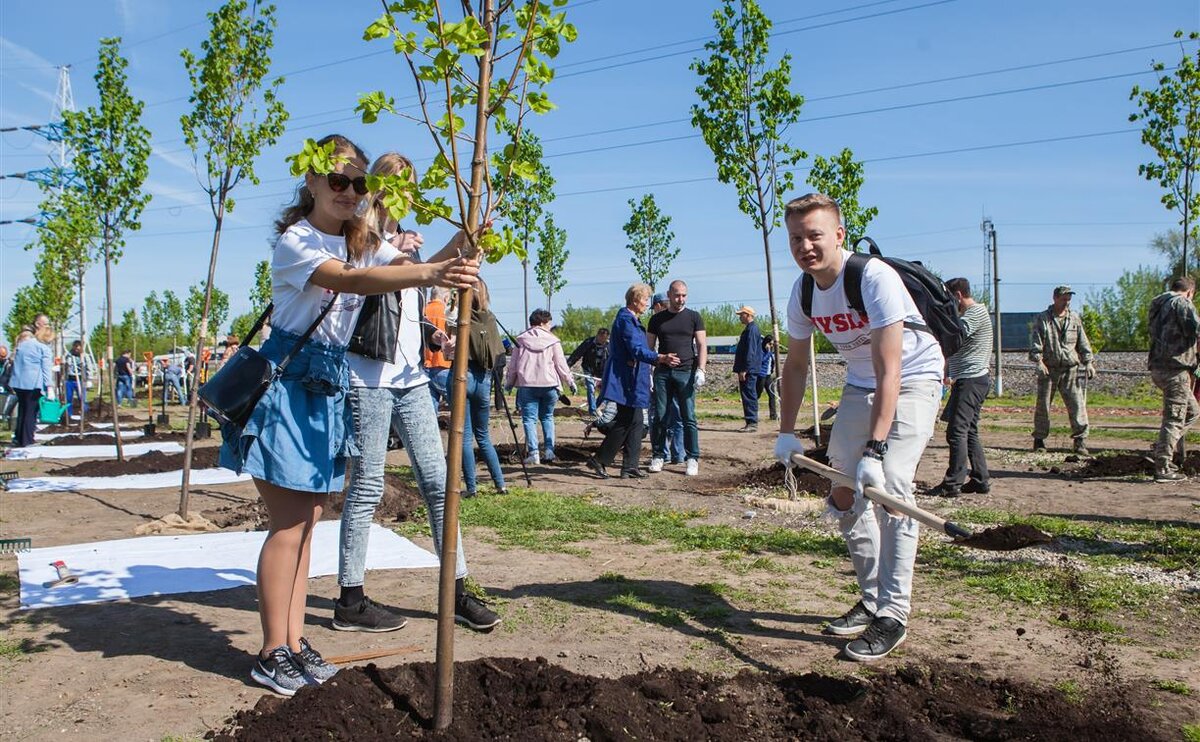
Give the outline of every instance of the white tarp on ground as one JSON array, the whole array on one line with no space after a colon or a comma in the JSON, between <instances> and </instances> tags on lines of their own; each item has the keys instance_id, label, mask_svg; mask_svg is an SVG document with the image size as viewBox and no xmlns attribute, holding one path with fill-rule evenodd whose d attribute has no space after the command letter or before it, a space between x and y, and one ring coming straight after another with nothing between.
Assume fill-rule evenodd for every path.
<instances>
[{"instance_id":1,"label":"white tarp on ground","mask_svg":"<svg viewBox=\"0 0 1200 742\"><path fill-rule=\"evenodd\" d=\"M78 437L78 432L70 432L66 433L35 433L34 436L35 441L47 441L69 437ZM138 430L122 430L121 435L122 441L139 438L145 435L144 431ZM110 430L104 431L89 431L87 435L102 435L115 438L114 433Z\"/></svg>"},{"instance_id":2,"label":"white tarp on ground","mask_svg":"<svg viewBox=\"0 0 1200 742\"><path fill-rule=\"evenodd\" d=\"M144 537L84 544L39 548L18 554L21 608L40 608L112 601L144 596L219 590L255 584L257 559L266 531ZM367 558L367 569L402 569L438 567L436 556L380 525L372 523ZM310 578L333 574L338 570L339 521L321 521L314 529ZM57 588L43 587L58 576L51 563L62 560L80 581L74 585Z\"/></svg>"},{"instance_id":3,"label":"white tarp on ground","mask_svg":"<svg viewBox=\"0 0 1200 742\"><path fill-rule=\"evenodd\" d=\"M5 457L9 460L27 460L43 458L52 459L77 459L82 458L95 459L116 458L115 441L113 445L91 445L71 446L67 445L45 446L31 446L10 449ZM177 442L169 441L123 445L123 450L126 457L132 457L155 451L171 454L184 452L184 446Z\"/></svg>"},{"instance_id":4,"label":"white tarp on ground","mask_svg":"<svg viewBox=\"0 0 1200 742\"><path fill-rule=\"evenodd\" d=\"M8 483L8 492L32 492L121 489L150 489L170 487L178 488L181 482L182 470L161 473L124 475L112 477L70 477L48 476L12 479ZM246 481L250 481L250 475L239 475L230 470L222 468L193 469L190 478L190 486L212 485Z\"/></svg>"}]
</instances>

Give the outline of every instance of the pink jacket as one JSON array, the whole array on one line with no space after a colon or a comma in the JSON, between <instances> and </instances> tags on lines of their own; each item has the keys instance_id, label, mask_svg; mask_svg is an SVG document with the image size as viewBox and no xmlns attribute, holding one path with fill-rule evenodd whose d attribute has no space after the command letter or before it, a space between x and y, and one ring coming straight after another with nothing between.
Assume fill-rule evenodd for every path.
<instances>
[{"instance_id":1,"label":"pink jacket","mask_svg":"<svg viewBox=\"0 0 1200 742\"><path fill-rule=\"evenodd\" d=\"M544 326L534 326L516 337L511 359L506 366L505 387L553 387L568 386L574 389L575 385L565 358L560 340Z\"/></svg>"}]
</instances>

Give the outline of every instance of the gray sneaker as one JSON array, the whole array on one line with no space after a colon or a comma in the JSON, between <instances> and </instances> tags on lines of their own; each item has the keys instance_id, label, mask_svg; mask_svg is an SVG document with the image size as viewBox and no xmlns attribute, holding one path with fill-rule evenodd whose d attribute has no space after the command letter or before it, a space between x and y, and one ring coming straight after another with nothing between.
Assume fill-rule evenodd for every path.
<instances>
[{"instance_id":1,"label":"gray sneaker","mask_svg":"<svg viewBox=\"0 0 1200 742\"><path fill-rule=\"evenodd\" d=\"M407 624L407 619L364 596L363 600L352 606L344 606L340 600L336 601L332 628L341 631L380 633L394 631L402 628Z\"/></svg>"},{"instance_id":2,"label":"gray sneaker","mask_svg":"<svg viewBox=\"0 0 1200 742\"><path fill-rule=\"evenodd\" d=\"M861 599L851 609L841 616L829 622L823 633L839 636L848 636L858 634L868 627L876 616L866 609Z\"/></svg>"},{"instance_id":3,"label":"gray sneaker","mask_svg":"<svg viewBox=\"0 0 1200 742\"><path fill-rule=\"evenodd\" d=\"M270 651L266 658L259 657L257 662L251 673L252 680L284 696L292 696L301 688L314 683L305 672L297 659L287 646L280 646Z\"/></svg>"},{"instance_id":4,"label":"gray sneaker","mask_svg":"<svg viewBox=\"0 0 1200 742\"><path fill-rule=\"evenodd\" d=\"M1174 470L1161 470L1156 472L1153 480L1157 483L1168 483L1185 481L1189 478L1180 471Z\"/></svg>"},{"instance_id":5,"label":"gray sneaker","mask_svg":"<svg viewBox=\"0 0 1200 742\"><path fill-rule=\"evenodd\" d=\"M877 617L871 623L863 634L846 645L843 650L847 657L860 662L869 662L882 659L906 640L906 627L897 620L889 617Z\"/></svg>"},{"instance_id":6,"label":"gray sneaker","mask_svg":"<svg viewBox=\"0 0 1200 742\"><path fill-rule=\"evenodd\" d=\"M301 652L292 654L303 669L316 683L320 684L333 677L339 671L338 667L326 661L322 657L309 643L303 636L300 640Z\"/></svg>"},{"instance_id":7,"label":"gray sneaker","mask_svg":"<svg viewBox=\"0 0 1200 742\"><path fill-rule=\"evenodd\" d=\"M501 622L501 618L476 597L466 593L456 596L455 604L455 620L476 631L489 631Z\"/></svg>"}]
</instances>

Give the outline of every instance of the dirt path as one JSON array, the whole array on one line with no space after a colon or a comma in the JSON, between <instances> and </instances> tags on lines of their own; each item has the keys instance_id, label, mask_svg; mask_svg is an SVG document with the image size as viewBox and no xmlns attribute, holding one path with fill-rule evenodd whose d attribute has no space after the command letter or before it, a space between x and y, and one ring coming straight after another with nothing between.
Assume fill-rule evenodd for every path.
<instances>
[{"instance_id":1,"label":"dirt path","mask_svg":"<svg viewBox=\"0 0 1200 742\"><path fill-rule=\"evenodd\" d=\"M613 678L662 666L728 675L745 668L793 673L862 674L862 668L837 659L840 643L820 634L821 624L853 603L853 579L847 560L832 554L769 554L765 561L718 551L679 550L664 541L637 544L600 537L572 544L571 553L513 548L491 530L465 523L470 572L493 598L506 623L490 634L456 632L457 658L542 657L572 672ZM7 739L147 739L204 734L263 696L247 675L260 635L252 588L57 609L20 612L12 578L0 582L4 649L0 661L0 737ZM1129 616L1120 641L1102 645L1071 627L1080 614L1069 604L1032 604L963 585L1003 557L967 555L968 563L947 577L945 563L919 566L909 642L881 667L888 672L905 662L936 657L986 677L1015 677L1045 687L1073 688L1105 682L1105 667L1145 689L1151 680L1184 682L1192 696L1154 690L1156 720L1165 730L1200 721L1199 613L1193 605ZM701 477L685 477L679 465L644 480L596 480L577 462L533 467L534 488L615 506L639 506L699 512L693 523L759 530L786 527L818 528L817 516L749 508L738 489L749 473L768 465L774 434L765 423L758 434L736 434L737 420L703 420ZM1066 451L1038 456L1028 451L1027 433L987 433L994 470L993 492L951 502L922 498L922 504L950 513L967 507L1149 525L1200 526L1200 488L1195 483L1173 486L1126 480L1074 481L1048 471L1065 465ZM131 537L135 526L176 509L177 493L169 490L0 495L3 537L28 536L39 546ZM419 651L380 665L433 661L436 573L426 570L373 573L367 579L372 598L404 608L411 623L395 635L346 634L328 629L336 578L312 580L308 616L309 638L327 656L414 644ZM200 489L193 510L239 507L256 500L250 483ZM583 439L580 420L559 420L560 449L587 451L599 443ZM940 431L916 478L934 484L947 463ZM1091 445L1141 450L1145 444L1096 435ZM55 468L60 462L10 462L24 474ZM1072 555L1048 552L1042 564L1052 570ZM511 433L496 421L493 440L511 445ZM522 484L519 466L504 465L510 486ZM2 556L0 572L15 574L15 558ZM758 486L758 494L781 495L779 487ZM392 453L391 463L405 464L404 452ZM431 549L424 535L413 539Z\"/></svg>"}]
</instances>

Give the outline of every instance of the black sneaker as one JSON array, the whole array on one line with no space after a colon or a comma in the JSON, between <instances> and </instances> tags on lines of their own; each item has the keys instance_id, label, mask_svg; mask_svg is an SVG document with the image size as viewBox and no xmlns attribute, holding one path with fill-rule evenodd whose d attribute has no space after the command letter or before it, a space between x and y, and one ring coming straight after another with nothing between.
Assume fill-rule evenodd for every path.
<instances>
[{"instance_id":1,"label":"black sneaker","mask_svg":"<svg viewBox=\"0 0 1200 742\"><path fill-rule=\"evenodd\" d=\"M456 596L455 607L455 620L477 631L487 631L501 623L501 618L480 600L472 595L464 593Z\"/></svg>"},{"instance_id":2,"label":"black sneaker","mask_svg":"<svg viewBox=\"0 0 1200 742\"><path fill-rule=\"evenodd\" d=\"M303 669L316 683L320 684L333 677L339 671L338 667L326 661L322 657L309 643L303 636L300 640L301 650L298 654L293 652L293 656Z\"/></svg>"},{"instance_id":3,"label":"black sneaker","mask_svg":"<svg viewBox=\"0 0 1200 742\"><path fill-rule=\"evenodd\" d=\"M646 478L648 475L644 472L638 469L631 469L633 470L622 471L620 476L622 479L637 478Z\"/></svg>"},{"instance_id":4,"label":"black sneaker","mask_svg":"<svg viewBox=\"0 0 1200 742\"><path fill-rule=\"evenodd\" d=\"M1046 447L1044 439L1036 438L1034 439L1033 448L1034 452L1046 452Z\"/></svg>"},{"instance_id":5,"label":"black sneaker","mask_svg":"<svg viewBox=\"0 0 1200 742\"><path fill-rule=\"evenodd\" d=\"M963 491L961 486L954 484L943 482L930 489L927 493L930 496L948 498L952 498L959 497Z\"/></svg>"},{"instance_id":6,"label":"black sneaker","mask_svg":"<svg viewBox=\"0 0 1200 742\"><path fill-rule=\"evenodd\" d=\"M342 631L381 633L399 630L407 624L407 619L364 596L360 603L350 606L343 605L340 600L336 601L332 629Z\"/></svg>"},{"instance_id":7,"label":"black sneaker","mask_svg":"<svg viewBox=\"0 0 1200 742\"><path fill-rule=\"evenodd\" d=\"M603 464L593 457L590 457L586 462L586 466L596 474L598 478L605 479L610 478Z\"/></svg>"},{"instance_id":8,"label":"black sneaker","mask_svg":"<svg viewBox=\"0 0 1200 742\"><path fill-rule=\"evenodd\" d=\"M876 617L861 636L847 644L843 651L851 659L861 662L870 662L884 658L904 641L906 637L906 627L895 619L888 617Z\"/></svg>"},{"instance_id":9,"label":"black sneaker","mask_svg":"<svg viewBox=\"0 0 1200 742\"><path fill-rule=\"evenodd\" d=\"M257 662L251 673L252 680L284 696L293 696L300 688L314 684L306 674L299 662L286 645L272 649L266 658L259 657Z\"/></svg>"},{"instance_id":10,"label":"black sneaker","mask_svg":"<svg viewBox=\"0 0 1200 742\"><path fill-rule=\"evenodd\" d=\"M824 633L839 636L855 635L863 631L874 620L875 615L866 609L861 599L851 609L841 616L829 622L823 631Z\"/></svg>"},{"instance_id":11,"label":"black sneaker","mask_svg":"<svg viewBox=\"0 0 1200 742\"><path fill-rule=\"evenodd\" d=\"M990 482L969 478L962 486L961 492L967 494L988 494L990 491Z\"/></svg>"}]
</instances>

